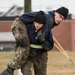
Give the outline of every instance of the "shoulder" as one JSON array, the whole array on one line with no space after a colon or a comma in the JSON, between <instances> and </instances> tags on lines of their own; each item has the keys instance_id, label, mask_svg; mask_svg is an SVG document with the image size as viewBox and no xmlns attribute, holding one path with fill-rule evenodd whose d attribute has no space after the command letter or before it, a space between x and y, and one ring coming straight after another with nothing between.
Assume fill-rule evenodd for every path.
<instances>
[{"instance_id":1,"label":"shoulder","mask_svg":"<svg viewBox=\"0 0 75 75\"><path fill-rule=\"evenodd\" d=\"M49 19L54 17L54 12L52 11L47 11L49 12L45 12L46 18L48 21Z\"/></svg>"}]
</instances>

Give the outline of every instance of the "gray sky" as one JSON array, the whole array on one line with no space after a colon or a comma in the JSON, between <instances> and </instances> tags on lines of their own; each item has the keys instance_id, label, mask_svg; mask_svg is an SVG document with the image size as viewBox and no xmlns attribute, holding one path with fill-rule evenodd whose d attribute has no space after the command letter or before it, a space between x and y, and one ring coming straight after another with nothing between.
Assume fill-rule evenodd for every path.
<instances>
[{"instance_id":1,"label":"gray sky","mask_svg":"<svg viewBox=\"0 0 75 75\"><path fill-rule=\"evenodd\" d=\"M46 7L50 6L54 8L52 9L55 9L61 6L65 6L65 7L69 8L70 12L71 13L75 14L75 7L74 9L75 5L75 0L32 0L33 6L35 5L36 6L40 6L40 9L43 5L43 7L48 6Z\"/></svg>"},{"instance_id":2,"label":"gray sky","mask_svg":"<svg viewBox=\"0 0 75 75\"><path fill-rule=\"evenodd\" d=\"M9 9L12 5L16 4L14 5L24 6L24 5L23 1L25 0L0 0L0 11L4 11L8 10L8 7Z\"/></svg>"},{"instance_id":3,"label":"gray sky","mask_svg":"<svg viewBox=\"0 0 75 75\"><path fill-rule=\"evenodd\" d=\"M70 12L70 13L75 14L75 7L74 9L75 5L75 0L32 0L32 10L34 11L42 9L42 10L46 10L47 7L53 7L50 9L55 9L61 6L65 6L65 7L69 8ZM4 11L11 7L11 6L15 4L15 5L24 6L24 2L23 4L24 0L0 0L0 11Z\"/></svg>"}]
</instances>

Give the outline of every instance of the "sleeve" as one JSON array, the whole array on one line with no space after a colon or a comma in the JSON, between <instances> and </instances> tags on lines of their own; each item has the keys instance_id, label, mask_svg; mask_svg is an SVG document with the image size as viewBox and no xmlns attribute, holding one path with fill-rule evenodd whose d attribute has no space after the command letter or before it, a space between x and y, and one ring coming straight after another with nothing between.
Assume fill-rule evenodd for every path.
<instances>
[{"instance_id":1,"label":"sleeve","mask_svg":"<svg viewBox=\"0 0 75 75\"><path fill-rule=\"evenodd\" d=\"M42 42L42 47L45 49L43 50L49 51L53 48L54 44L54 41L52 36L52 32L50 31L47 37L46 39L45 37L45 41Z\"/></svg>"},{"instance_id":2,"label":"sleeve","mask_svg":"<svg viewBox=\"0 0 75 75\"><path fill-rule=\"evenodd\" d=\"M34 20L34 16L35 16L37 12L30 12L26 13L19 17L19 18L22 22L26 24L29 23L33 22Z\"/></svg>"}]
</instances>

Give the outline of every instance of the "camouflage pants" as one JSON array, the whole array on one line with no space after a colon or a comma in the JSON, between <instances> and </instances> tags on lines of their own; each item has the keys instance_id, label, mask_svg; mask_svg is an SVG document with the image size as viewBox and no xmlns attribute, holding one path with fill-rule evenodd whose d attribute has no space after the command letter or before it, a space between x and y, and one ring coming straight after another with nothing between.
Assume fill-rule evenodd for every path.
<instances>
[{"instance_id":1,"label":"camouflage pants","mask_svg":"<svg viewBox=\"0 0 75 75\"><path fill-rule=\"evenodd\" d=\"M34 70L34 75L46 75L47 61L48 57L47 59L47 53L46 52L42 53L42 54L32 58L28 58L26 62L21 69L21 70L23 74L24 75L32 75L32 67Z\"/></svg>"},{"instance_id":2,"label":"camouflage pants","mask_svg":"<svg viewBox=\"0 0 75 75\"><path fill-rule=\"evenodd\" d=\"M11 30L12 28L12 32L15 38L15 40L21 38L25 40L27 42L25 47L16 46L15 51L15 53L13 57L10 61L8 65L13 68L16 69L18 69L22 67L26 61L28 57L30 50L30 45L27 33L26 26L22 23L24 22L22 22L17 18L16 18L12 25Z\"/></svg>"}]
</instances>

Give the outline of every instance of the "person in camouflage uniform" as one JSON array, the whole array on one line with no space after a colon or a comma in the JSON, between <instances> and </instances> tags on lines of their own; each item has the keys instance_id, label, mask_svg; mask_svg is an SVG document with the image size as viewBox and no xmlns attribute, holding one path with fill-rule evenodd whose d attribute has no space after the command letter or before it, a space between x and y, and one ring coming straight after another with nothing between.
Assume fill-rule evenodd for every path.
<instances>
[{"instance_id":1,"label":"person in camouflage uniform","mask_svg":"<svg viewBox=\"0 0 75 75\"><path fill-rule=\"evenodd\" d=\"M9 66L15 69L18 69L22 67L22 66L25 62L28 57L30 50L30 46L29 37L28 36L26 27L24 23L22 22L17 18L16 18L11 27L13 34L15 38L16 42L15 54L13 58L8 65Z\"/></svg>"},{"instance_id":2,"label":"person in camouflage uniform","mask_svg":"<svg viewBox=\"0 0 75 75\"><path fill-rule=\"evenodd\" d=\"M30 53L30 40L28 36L27 27L26 27L30 23L35 20L32 18L32 19L30 19L28 18L28 21L26 17L26 22L25 23L23 21L21 21L21 17L17 18L14 20L13 24L12 24L11 29L12 29L12 32L15 38L15 41L16 41L16 46L15 46L15 53L12 59L10 60L10 62L8 63L8 66L6 70L4 70L0 75L13 75L14 71L15 70L21 68L26 62L28 57L29 57L29 53ZM43 17L41 15L43 14L40 15L42 17L43 20ZM44 16L44 18L46 17ZM41 19L39 18L39 19ZM27 13L26 13L27 14ZM26 15L27 16L27 15ZM45 20L45 19L44 19ZM42 22L42 21L41 22Z\"/></svg>"},{"instance_id":3,"label":"person in camouflage uniform","mask_svg":"<svg viewBox=\"0 0 75 75\"><path fill-rule=\"evenodd\" d=\"M14 35L16 41L15 52L14 56L13 57L10 61L8 65L8 68L0 75L13 75L13 73L14 69L18 69L21 68L26 61L27 57L28 58L30 51L30 45L29 38L27 32L27 30L25 25L21 20L20 22L19 18L16 18L11 27L13 35Z\"/></svg>"},{"instance_id":4,"label":"person in camouflage uniform","mask_svg":"<svg viewBox=\"0 0 75 75\"><path fill-rule=\"evenodd\" d=\"M31 71L32 73L31 69L33 65L35 75L46 75L47 61L48 57L47 56L47 52L51 51L54 45L54 41L52 36L52 32L51 29L55 27L53 26L58 26L62 20L66 18L68 14L68 9L64 7L62 7L56 10L52 11L51 11L47 13L45 13L42 11L36 12L32 12L26 13L19 17L20 18L15 20L19 22L19 20L24 24L24 28L27 28L27 32L26 29L22 32L23 31L20 31L24 29L18 28L18 30L17 31L15 30L16 26L15 28L14 23L16 23L15 21L12 26L12 30L16 40L17 45L16 46L16 51L15 56L10 62L8 65L8 68L0 74L3 75L13 75L14 70L17 69L21 68L21 71L23 75L30 75L32 74ZM18 31L19 30L21 34L19 34L20 35L22 36L18 36L18 34L17 35L14 33L20 33ZM17 27L19 27L21 24L22 26L21 22L20 25L18 23ZM27 39L29 36L29 40ZM28 33L26 34L25 36L25 33ZM27 36L26 36L27 34L29 35ZM23 34L24 33L24 36ZM23 39L24 38L26 39Z\"/></svg>"}]
</instances>

